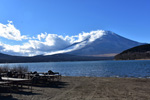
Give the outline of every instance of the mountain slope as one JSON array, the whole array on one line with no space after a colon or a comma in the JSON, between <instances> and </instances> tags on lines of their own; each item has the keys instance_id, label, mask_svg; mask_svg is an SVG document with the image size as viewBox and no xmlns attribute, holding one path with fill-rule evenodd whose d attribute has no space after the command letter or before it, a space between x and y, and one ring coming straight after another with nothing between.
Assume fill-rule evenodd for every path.
<instances>
[{"instance_id":1,"label":"mountain slope","mask_svg":"<svg viewBox=\"0 0 150 100\"><path fill-rule=\"evenodd\" d=\"M150 59L150 44L146 44L144 45L136 46L136 47L126 50L119 54L115 56L115 59L118 60L128 60L143 59Z\"/></svg>"},{"instance_id":2,"label":"mountain slope","mask_svg":"<svg viewBox=\"0 0 150 100\"><path fill-rule=\"evenodd\" d=\"M114 33L109 31L105 31L105 35L104 35L92 42L86 45L79 49L75 50L71 52L68 53L71 54L77 55L92 56L97 56L107 54L117 54L123 51L132 47L134 47L142 44L143 43L136 42L125 38L118 35Z\"/></svg>"},{"instance_id":3,"label":"mountain slope","mask_svg":"<svg viewBox=\"0 0 150 100\"><path fill-rule=\"evenodd\" d=\"M51 62L66 61L88 61L103 60L108 60L106 59L110 60L114 58L108 57L91 57L79 56L67 54L61 54L49 55L45 56L41 55L31 57L15 56L8 55L0 53L0 63L19 63L34 62Z\"/></svg>"}]
</instances>

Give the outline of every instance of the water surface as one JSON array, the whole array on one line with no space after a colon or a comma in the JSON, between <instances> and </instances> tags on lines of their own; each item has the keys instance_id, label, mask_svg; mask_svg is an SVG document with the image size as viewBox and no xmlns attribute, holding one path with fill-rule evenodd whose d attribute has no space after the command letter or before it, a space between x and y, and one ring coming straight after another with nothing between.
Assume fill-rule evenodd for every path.
<instances>
[{"instance_id":1,"label":"water surface","mask_svg":"<svg viewBox=\"0 0 150 100\"><path fill-rule=\"evenodd\" d=\"M31 71L44 72L48 72L46 71L51 70L62 73L61 74L61 75L66 76L88 76L95 77L93 76L100 77L150 77L150 61L148 60L132 60L128 61L86 61L68 62L53 62L35 63L16 63L4 64L0 64L0 66L7 65L12 67L18 65L28 66L28 69Z\"/></svg>"}]
</instances>

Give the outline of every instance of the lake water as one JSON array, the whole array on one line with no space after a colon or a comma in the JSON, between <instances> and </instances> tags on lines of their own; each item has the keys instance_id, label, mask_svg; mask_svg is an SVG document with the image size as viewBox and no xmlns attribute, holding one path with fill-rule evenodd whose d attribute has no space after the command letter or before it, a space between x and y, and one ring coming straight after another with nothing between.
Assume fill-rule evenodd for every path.
<instances>
[{"instance_id":1,"label":"lake water","mask_svg":"<svg viewBox=\"0 0 150 100\"><path fill-rule=\"evenodd\" d=\"M104 77L150 77L150 60L131 60L129 61L87 61L69 62L53 62L35 63L16 63L4 64L0 64L0 66L7 65L12 67L18 65L28 66L28 69L31 71L44 72L48 72L46 71L51 70L56 72L60 72L61 75L66 76L81 76Z\"/></svg>"}]
</instances>

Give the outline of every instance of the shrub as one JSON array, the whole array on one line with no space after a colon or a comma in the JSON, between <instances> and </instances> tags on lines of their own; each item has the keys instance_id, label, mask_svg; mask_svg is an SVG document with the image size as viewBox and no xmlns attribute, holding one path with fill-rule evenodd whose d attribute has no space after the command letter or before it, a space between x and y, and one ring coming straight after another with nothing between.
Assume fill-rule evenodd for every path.
<instances>
[{"instance_id":1,"label":"shrub","mask_svg":"<svg viewBox=\"0 0 150 100\"><path fill-rule=\"evenodd\" d=\"M21 65L10 67L7 65L3 65L5 66L0 66L0 73L6 73L10 71L13 72L23 73L28 72L28 66L23 66Z\"/></svg>"}]
</instances>

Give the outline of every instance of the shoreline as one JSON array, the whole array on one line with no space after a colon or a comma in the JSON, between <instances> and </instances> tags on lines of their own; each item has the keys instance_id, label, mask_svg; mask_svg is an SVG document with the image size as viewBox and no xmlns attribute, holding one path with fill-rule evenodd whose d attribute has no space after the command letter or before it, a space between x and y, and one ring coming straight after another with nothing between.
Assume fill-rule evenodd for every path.
<instances>
[{"instance_id":1,"label":"shoreline","mask_svg":"<svg viewBox=\"0 0 150 100\"><path fill-rule=\"evenodd\" d=\"M76 78L74 77L81 78L85 78L83 77L88 78L118 78L127 79L125 78L134 79L150 79L150 76L146 77L132 77L134 76L130 77L126 77L112 76L107 77L93 76L61 76L64 77L69 77Z\"/></svg>"},{"instance_id":2,"label":"shoreline","mask_svg":"<svg viewBox=\"0 0 150 100\"><path fill-rule=\"evenodd\" d=\"M84 62L91 61L129 61L134 60L132 61L141 60L150 60L150 59L138 59L124 60L120 60L116 59L118 60L114 59L105 59L103 60L80 60L68 61L70 60L66 61L56 61L42 62L0 62L0 64L17 64L22 63L20 64L25 63L45 63L54 62L52 63L57 62L82 62L86 61Z\"/></svg>"},{"instance_id":3,"label":"shoreline","mask_svg":"<svg viewBox=\"0 0 150 100\"><path fill-rule=\"evenodd\" d=\"M50 84L49 86L33 86L32 91L32 93L26 86L22 89L21 89L17 92L12 92L10 97L9 95L8 97L9 93L1 93L0 98L8 100L123 100L121 99L128 100L146 100L150 99L150 94L149 96L150 90L150 86L149 88L150 80L150 79L146 78L126 78L106 77L77 77L67 76L63 76L61 81L57 83Z\"/></svg>"}]
</instances>

